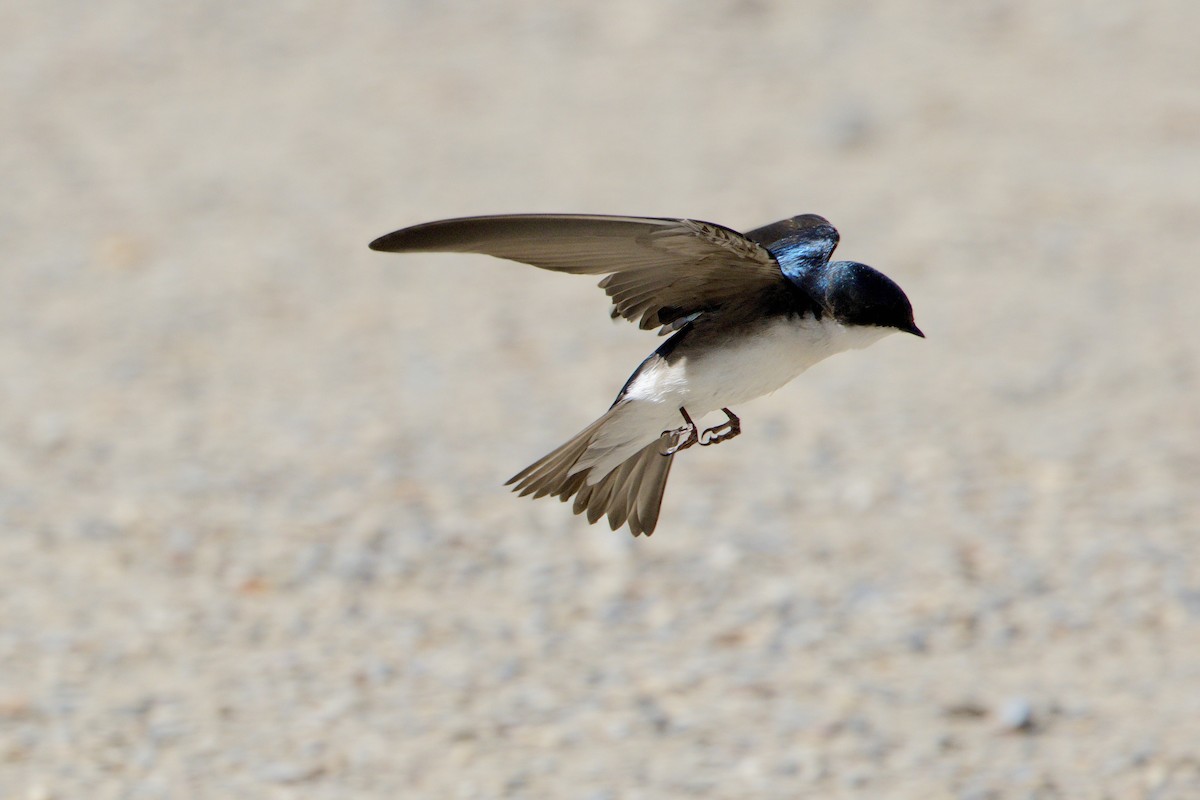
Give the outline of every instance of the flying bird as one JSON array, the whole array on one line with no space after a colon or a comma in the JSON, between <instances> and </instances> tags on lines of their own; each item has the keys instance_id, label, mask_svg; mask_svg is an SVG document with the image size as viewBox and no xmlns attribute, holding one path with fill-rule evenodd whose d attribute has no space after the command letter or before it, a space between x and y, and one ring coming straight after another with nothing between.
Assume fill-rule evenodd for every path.
<instances>
[{"instance_id":1,"label":"flying bird","mask_svg":"<svg viewBox=\"0 0 1200 800\"><path fill-rule=\"evenodd\" d=\"M727 441L740 433L740 420L729 407L774 391L825 358L844 350L864 348L896 330L923 337L915 323L910 302L898 285L874 268L852 261L829 261L840 235L826 219L814 214L799 215L743 233L715 223L688 219L593 215L527 214L446 219L408 227L377 238L369 247L386 252L453 252L486 254L564 273L604 275L598 284L614 302L610 314L671 336L635 369L607 412L561 446L508 480L520 496L574 498L573 511L594 523L605 514L613 531L626 524L634 536L654 533L663 494L674 457L684 449ZM694 421L720 409L727 421L701 431Z\"/></svg>"}]
</instances>

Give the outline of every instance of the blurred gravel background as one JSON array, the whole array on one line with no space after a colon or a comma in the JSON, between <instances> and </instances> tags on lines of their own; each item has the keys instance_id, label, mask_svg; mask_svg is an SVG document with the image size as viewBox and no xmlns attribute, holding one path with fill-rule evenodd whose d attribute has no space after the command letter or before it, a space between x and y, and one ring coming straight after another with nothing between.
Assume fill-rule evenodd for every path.
<instances>
[{"instance_id":1,"label":"blurred gravel background","mask_svg":"<svg viewBox=\"0 0 1200 800\"><path fill-rule=\"evenodd\" d=\"M609 2L90 3L46 0L0 5L0 797L7 798L902 798L1200 798L1200 224L1200 5L1177 2ZM499 484L597 416L657 339L606 319L607 299L590 282L478 257L375 255L366 242L396 227L447 216L523 210L694 216L745 229L809 210L827 215L844 234L840 255L878 266L907 289L928 340L898 337L822 365L775 395L741 408L743 437L677 462L658 533L647 541L587 525L558 504L514 499Z\"/></svg>"}]
</instances>

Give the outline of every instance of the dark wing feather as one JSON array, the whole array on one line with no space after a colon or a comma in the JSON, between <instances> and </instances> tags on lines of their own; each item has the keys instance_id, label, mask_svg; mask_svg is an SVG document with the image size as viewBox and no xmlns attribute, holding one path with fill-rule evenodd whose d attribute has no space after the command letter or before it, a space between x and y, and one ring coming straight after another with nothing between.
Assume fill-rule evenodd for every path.
<instances>
[{"instance_id":1,"label":"dark wing feather","mask_svg":"<svg viewBox=\"0 0 1200 800\"><path fill-rule=\"evenodd\" d=\"M696 220L589 215L503 215L443 220L410 227L385 235L371 243L371 249L393 252L451 252L480 253L527 263L545 269L578 274L606 274L599 284L614 301L614 314L638 323L643 330L668 325L691 315L783 285L785 280L773 255L762 245L724 226Z\"/></svg>"}]
</instances>

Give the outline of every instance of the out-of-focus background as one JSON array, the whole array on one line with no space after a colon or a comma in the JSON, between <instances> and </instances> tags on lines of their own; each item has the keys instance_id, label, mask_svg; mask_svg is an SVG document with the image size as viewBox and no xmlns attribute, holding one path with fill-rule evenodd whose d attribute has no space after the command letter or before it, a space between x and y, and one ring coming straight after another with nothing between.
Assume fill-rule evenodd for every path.
<instances>
[{"instance_id":1,"label":"out-of-focus background","mask_svg":"<svg viewBox=\"0 0 1200 800\"><path fill-rule=\"evenodd\" d=\"M1200 796L1200 122L1200 6L1189 2L1039 3L736 2L192 4L44 1L0 8L0 796L7 798L649 798L653 797L1190 798ZM928 340L898 336L823 364L773 396L742 407L742 438L677 460L658 532L649 540L588 526L556 502L515 499L500 483L595 418L658 339L607 319L607 298L590 281L480 257L382 255L366 243L399 226L447 216L532 210L690 216L746 229L805 211L826 214L844 235L839 255L878 266L907 290Z\"/></svg>"}]
</instances>

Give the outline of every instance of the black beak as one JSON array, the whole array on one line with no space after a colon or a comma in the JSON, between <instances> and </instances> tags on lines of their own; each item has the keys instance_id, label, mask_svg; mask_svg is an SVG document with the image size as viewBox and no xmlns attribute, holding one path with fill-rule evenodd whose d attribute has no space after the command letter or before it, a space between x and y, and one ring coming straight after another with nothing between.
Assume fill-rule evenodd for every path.
<instances>
[{"instance_id":1,"label":"black beak","mask_svg":"<svg viewBox=\"0 0 1200 800\"><path fill-rule=\"evenodd\" d=\"M899 328L900 330L925 339L925 335L915 324L915 322L909 322L907 325Z\"/></svg>"}]
</instances>

